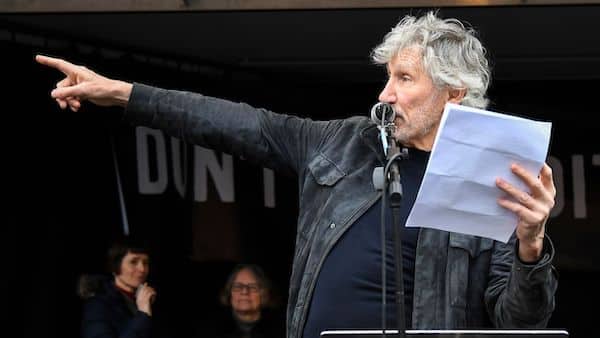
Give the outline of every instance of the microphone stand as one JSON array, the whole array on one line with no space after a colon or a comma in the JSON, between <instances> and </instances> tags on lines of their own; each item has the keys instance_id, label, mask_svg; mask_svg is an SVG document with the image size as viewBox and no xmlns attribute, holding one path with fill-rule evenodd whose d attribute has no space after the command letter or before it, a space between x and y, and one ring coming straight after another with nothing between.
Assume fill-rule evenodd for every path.
<instances>
[{"instance_id":1,"label":"microphone stand","mask_svg":"<svg viewBox=\"0 0 600 338\"><path fill-rule=\"evenodd\" d=\"M395 297L397 308L396 315L398 334L398 338L405 338L406 334L405 311L405 303L403 271L403 262L400 223L400 209L403 192L399 167L398 164L401 160L408 158L408 150L405 148L399 148L397 143L391 134L393 133L387 133L388 142L388 146L386 154L387 162L384 171L385 184L384 189L385 192L382 198L388 198L392 212L392 221L394 241L395 274L396 284L396 297Z\"/></svg>"},{"instance_id":2,"label":"microphone stand","mask_svg":"<svg viewBox=\"0 0 600 338\"><path fill-rule=\"evenodd\" d=\"M403 192L400 172L398 164L401 160L408 158L408 150L404 148L400 149L393 136L395 128L394 121L395 113L391 105L384 103L378 103L371 109L371 119L377 123L384 152L387 162L385 168L377 167L373 173L373 183L376 188L384 191L382 195L381 223L382 267L382 337L386 337L386 290L385 233L385 218L386 200L389 199L392 212L394 247L396 290L397 320L398 337L406 338L406 330L404 300L403 260L400 227L400 209Z\"/></svg>"}]
</instances>

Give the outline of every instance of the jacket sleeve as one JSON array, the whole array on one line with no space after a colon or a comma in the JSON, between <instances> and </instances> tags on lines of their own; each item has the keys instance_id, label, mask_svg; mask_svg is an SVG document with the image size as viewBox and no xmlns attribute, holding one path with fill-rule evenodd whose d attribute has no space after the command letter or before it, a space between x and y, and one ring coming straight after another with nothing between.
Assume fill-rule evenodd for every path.
<instances>
[{"instance_id":1,"label":"jacket sleeve","mask_svg":"<svg viewBox=\"0 0 600 338\"><path fill-rule=\"evenodd\" d=\"M305 166L305 162L317 148L331 136L341 123L334 121L315 121L287 115L277 114L264 109L258 109L243 103L236 103L195 93L161 89L135 83L125 113L125 119L134 124L162 130L170 135L181 139L189 143L229 153L287 174L296 174Z\"/></svg>"},{"instance_id":2,"label":"jacket sleeve","mask_svg":"<svg viewBox=\"0 0 600 338\"><path fill-rule=\"evenodd\" d=\"M547 235L544 241L544 251L539 262L532 264L525 264L518 259L518 241L514 235L507 244L496 242L494 249L490 270L490 278L485 297L486 306L494 326L502 328L542 328L546 326L555 306L554 296L558 285L558 279L556 271L552 264L554 256L554 245Z\"/></svg>"},{"instance_id":3,"label":"jacket sleeve","mask_svg":"<svg viewBox=\"0 0 600 338\"><path fill-rule=\"evenodd\" d=\"M121 310L115 308L108 303L99 298L93 297L84 304L82 319L82 338L149 338L151 335L151 317L141 311L137 311L131 318L121 317L114 312Z\"/></svg>"}]
</instances>

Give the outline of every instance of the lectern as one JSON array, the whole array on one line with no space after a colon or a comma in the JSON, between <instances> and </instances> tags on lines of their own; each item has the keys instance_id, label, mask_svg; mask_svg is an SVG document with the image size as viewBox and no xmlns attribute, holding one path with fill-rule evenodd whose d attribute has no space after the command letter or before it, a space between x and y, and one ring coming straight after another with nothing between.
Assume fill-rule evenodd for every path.
<instances>
[{"instance_id":1,"label":"lectern","mask_svg":"<svg viewBox=\"0 0 600 338\"><path fill-rule=\"evenodd\" d=\"M405 337L410 338L566 338L570 336L566 330L495 330L406 330ZM382 330L328 330L321 333L321 338L382 338ZM391 338L397 336L398 330L385 330L386 336Z\"/></svg>"}]
</instances>

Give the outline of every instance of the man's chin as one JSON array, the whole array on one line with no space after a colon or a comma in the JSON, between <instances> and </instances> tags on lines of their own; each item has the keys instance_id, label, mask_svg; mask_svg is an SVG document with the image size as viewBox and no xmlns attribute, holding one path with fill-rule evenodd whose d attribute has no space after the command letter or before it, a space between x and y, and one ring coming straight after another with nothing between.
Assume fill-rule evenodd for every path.
<instances>
[{"instance_id":1,"label":"man's chin","mask_svg":"<svg viewBox=\"0 0 600 338\"><path fill-rule=\"evenodd\" d=\"M407 134L397 128L394 134L394 138L398 143L403 144L407 144L409 140L409 138Z\"/></svg>"}]
</instances>

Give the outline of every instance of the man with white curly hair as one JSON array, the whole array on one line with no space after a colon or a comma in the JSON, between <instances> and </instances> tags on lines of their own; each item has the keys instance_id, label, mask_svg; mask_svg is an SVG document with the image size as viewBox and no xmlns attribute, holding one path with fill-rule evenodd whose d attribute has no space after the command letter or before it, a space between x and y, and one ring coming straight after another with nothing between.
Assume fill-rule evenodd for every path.
<instances>
[{"instance_id":1,"label":"man with white curly hair","mask_svg":"<svg viewBox=\"0 0 600 338\"><path fill-rule=\"evenodd\" d=\"M105 78L85 68L60 59L37 56L38 62L62 71L66 76L50 94L62 108L77 111L84 100L105 106L125 106L125 118L133 124L161 129L189 142L240 156L282 172L297 175L300 189L296 244L289 294L287 332L289 338L315 338L325 329L381 328L382 250L379 217L381 194L371 183L372 170L385 162L375 123L363 116L331 121L317 121L284 115L194 93L167 90ZM557 281L552 263L554 248L545 231L545 224L553 206L556 192L550 167L546 164L540 173L531 173L514 163L510 170L530 188L525 192L499 178L494 183L508 196L497 203L519 216L515 232L507 244L484 238L432 229L401 227L404 298L407 329L443 329L478 327L519 328L544 327L552 314ZM394 139L409 151L409 157L401 166L404 194L399 217L403 225L416 197L444 109L447 102L482 108L487 106L486 91L491 78L484 50L474 31L455 19L443 19L431 12L419 17L405 16L372 52L372 60L387 67L388 80L378 99L393 106L396 112ZM386 259L387 306L386 327L395 327L395 302L394 257ZM392 222L387 219L386 253L392 253Z\"/></svg>"}]
</instances>

